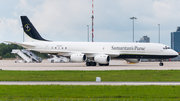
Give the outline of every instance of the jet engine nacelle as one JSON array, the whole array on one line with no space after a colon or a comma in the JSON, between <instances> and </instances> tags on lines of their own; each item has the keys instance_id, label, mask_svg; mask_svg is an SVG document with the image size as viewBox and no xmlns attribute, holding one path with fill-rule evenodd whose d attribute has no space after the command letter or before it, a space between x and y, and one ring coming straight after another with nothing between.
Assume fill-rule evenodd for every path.
<instances>
[{"instance_id":1,"label":"jet engine nacelle","mask_svg":"<svg viewBox=\"0 0 180 101\"><path fill-rule=\"evenodd\" d=\"M86 59L86 55L82 54L72 54L70 57L71 61L78 62L82 62L86 61L87 57Z\"/></svg>"},{"instance_id":2,"label":"jet engine nacelle","mask_svg":"<svg viewBox=\"0 0 180 101\"><path fill-rule=\"evenodd\" d=\"M94 57L94 61L101 64L108 64L110 61L110 57L107 55L97 55Z\"/></svg>"},{"instance_id":3,"label":"jet engine nacelle","mask_svg":"<svg viewBox=\"0 0 180 101\"><path fill-rule=\"evenodd\" d=\"M128 62L133 63L137 63L141 60L139 59L124 59Z\"/></svg>"}]
</instances>

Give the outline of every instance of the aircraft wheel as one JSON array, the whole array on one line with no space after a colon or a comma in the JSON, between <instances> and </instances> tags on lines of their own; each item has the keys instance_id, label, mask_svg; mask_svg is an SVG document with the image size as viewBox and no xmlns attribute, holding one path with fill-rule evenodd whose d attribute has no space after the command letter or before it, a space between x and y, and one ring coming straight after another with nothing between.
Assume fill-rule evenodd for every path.
<instances>
[{"instance_id":1,"label":"aircraft wheel","mask_svg":"<svg viewBox=\"0 0 180 101\"><path fill-rule=\"evenodd\" d=\"M108 64L100 64L99 62L99 66L109 66L109 62Z\"/></svg>"},{"instance_id":2,"label":"aircraft wheel","mask_svg":"<svg viewBox=\"0 0 180 101\"><path fill-rule=\"evenodd\" d=\"M108 64L105 64L105 66L109 66L109 62Z\"/></svg>"},{"instance_id":3,"label":"aircraft wheel","mask_svg":"<svg viewBox=\"0 0 180 101\"><path fill-rule=\"evenodd\" d=\"M159 63L160 66L163 66L163 63Z\"/></svg>"},{"instance_id":4,"label":"aircraft wheel","mask_svg":"<svg viewBox=\"0 0 180 101\"><path fill-rule=\"evenodd\" d=\"M99 63L99 66L103 66L104 65Z\"/></svg>"},{"instance_id":5,"label":"aircraft wheel","mask_svg":"<svg viewBox=\"0 0 180 101\"><path fill-rule=\"evenodd\" d=\"M95 62L86 62L86 66L96 66L97 63Z\"/></svg>"},{"instance_id":6,"label":"aircraft wheel","mask_svg":"<svg viewBox=\"0 0 180 101\"><path fill-rule=\"evenodd\" d=\"M86 66L91 66L90 62L86 62Z\"/></svg>"},{"instance_id":7,"label":"aircraft wheel","mask_svg":"<svg viewBox=\"0 0 180 101\"><path fill-rule=\"evenodd\" d=\"M54 60L51 60L51 63L54 63Z\"/></svg>"},{"instance_id":8,"label":"aircraft wheel","mask_svg":"<svg viewBox=\"0 0 180 101\"><path fill-rule=\"evenodd\" d=\"M97 63L95 62L91 62L92 67L93 66L96 66Z\"/></svg>"}]
</instances>

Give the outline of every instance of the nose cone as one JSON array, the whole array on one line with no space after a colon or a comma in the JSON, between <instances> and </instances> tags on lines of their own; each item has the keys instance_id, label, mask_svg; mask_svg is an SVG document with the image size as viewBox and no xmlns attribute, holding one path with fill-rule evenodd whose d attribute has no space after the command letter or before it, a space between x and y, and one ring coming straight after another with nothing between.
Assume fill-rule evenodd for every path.
<instances>
[{"instance_id":1,"label":"nose cone","mask_svg":"<svg viewBox=\"0 0 180 101\"><path fill-rule=\"evenodd\" d=\"M180 54L179 53L173 50L170 51L172 51L171 54L176 57Z\"/></svg>"}]
</instances>

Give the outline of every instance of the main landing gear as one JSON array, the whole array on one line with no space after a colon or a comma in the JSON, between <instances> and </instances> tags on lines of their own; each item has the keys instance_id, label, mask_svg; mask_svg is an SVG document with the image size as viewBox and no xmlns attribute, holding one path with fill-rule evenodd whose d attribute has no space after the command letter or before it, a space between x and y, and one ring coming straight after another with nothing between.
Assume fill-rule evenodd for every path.
<instances>
[{"instance_id":1,"label":"main landing gear","mask_svg":"<svg viewBox=\"0 0 180 101\"><path fill-rule=\"evenodd\" d=\"M159 66L163 66L164 65L162 61L164 60L162 59L160 59L160 61Z\"/></svg>"},{"instance_id":2,"label":"main landing gear","mask_svg":"<svg viewBox=\"0 0 180 101\"><path fill-rule=\"evenodd\" d=\"M86 62L86 66L96 66L98 64L95 62ZM99 62L99 66L109 66L109 62L108 64L100 64Z\"/></svg>"},{"instance_id":3,"label":"main landing gear","mask_svg":"<svg viewBox=\"0 0 180 101\"><path fill-rule=\"evenodd\" d=\"M95 62L86 62L86 66L96 66L98 64Z\"/></svg>"},{"instance_id":4,"label":"main landing gear","mask_svg":"<svg viewBox=\"0 0 180 101\"><path fill-rule=\"evenodd\" d=\"M109 66L109 62L108 64L99 64L99 66Z\"/></svg>"}]
</instances>

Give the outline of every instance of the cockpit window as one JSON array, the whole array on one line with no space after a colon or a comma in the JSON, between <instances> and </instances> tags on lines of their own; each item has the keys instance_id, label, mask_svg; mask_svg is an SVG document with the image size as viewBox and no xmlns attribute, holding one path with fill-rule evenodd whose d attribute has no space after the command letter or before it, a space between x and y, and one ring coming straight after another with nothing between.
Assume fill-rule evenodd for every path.
<instances>
[{"instance_id":1,"label":"cockpit window","mask_svg":"<svg viewBox=\"0 0 180 101\"><path fill-rule=\"evenodd\" d=\"M166 46L164 47L162 48L164 49L172 49L170 47Z\"/></svg>"}]
</instances>

